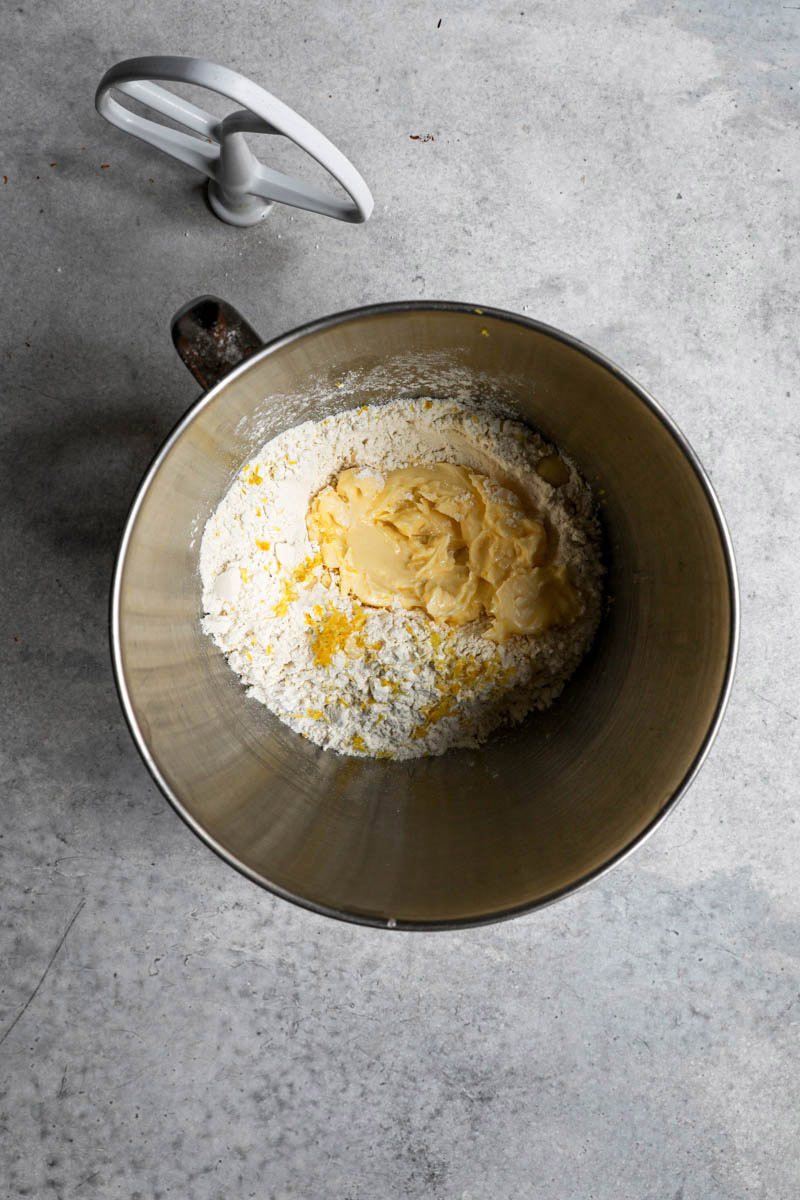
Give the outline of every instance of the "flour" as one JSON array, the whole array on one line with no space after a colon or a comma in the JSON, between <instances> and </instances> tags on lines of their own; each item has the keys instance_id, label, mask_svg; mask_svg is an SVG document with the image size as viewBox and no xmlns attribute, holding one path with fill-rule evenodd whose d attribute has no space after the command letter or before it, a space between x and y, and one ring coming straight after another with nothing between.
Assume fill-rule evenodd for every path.
<instances>
[{"instance_id":1,"label":"flour","mask_svg":"<svg viewBox=\"0 0 800 1200\"><path fill-rule=\"evenodd\" d=\"M546 708L560 692L590 644L600 617L599 533L590 491L570 462L568 481L556 488L535 473L536 463L555 450L525 425L468 404L422 398L354 409L291 428L268 442L243 468L205 527L200 555L204 611L203 625L254 698L266 704L284 723L316 744L342 753L400 759L439 754L450 748L478 745L500 722L520 720L529 710ZM435 623L423 611L364 607L339 591L335 572L326 570L305 526L310 499L347 468L360 468L379 476L398 467L456 462L524 495L545 523L558 561L564 562L583 601L583 614L568 628L553 627L536 636L515 636L501 646L485 638L489 618L453 628Z\"/></svg>"}]
</instances>

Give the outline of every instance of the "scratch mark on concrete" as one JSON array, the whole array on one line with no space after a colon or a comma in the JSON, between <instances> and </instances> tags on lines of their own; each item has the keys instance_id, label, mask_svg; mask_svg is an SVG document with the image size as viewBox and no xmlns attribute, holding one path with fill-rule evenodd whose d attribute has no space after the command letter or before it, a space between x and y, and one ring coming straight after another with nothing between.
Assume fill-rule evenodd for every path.
<instances>
[{"instance_id":1,"label":"scratch mark on concrete","mask_svg":"<svg viewBox=\"0 0 800 1200\"><path fill-rule=\"evenodd\" d=\"M84 897L78 904L51 956L39 980L20 1011L0 1038L0 1045L3 1044L32 1003L40 989L68 935L86 902Z\"/></svg>"},{"instance_id":2,"label":"scratch mark on concrete","mask_svg":"<svg viewBox=\"0 0 800 1200\"><path fill-rule=\"evenodd\" d=\"M757 693L753 693L757 698L770 705L786 716L795 721L798 721L798 716L787 709L782 708L781 705L770 698Z\"/></svg>"}]
</instances>

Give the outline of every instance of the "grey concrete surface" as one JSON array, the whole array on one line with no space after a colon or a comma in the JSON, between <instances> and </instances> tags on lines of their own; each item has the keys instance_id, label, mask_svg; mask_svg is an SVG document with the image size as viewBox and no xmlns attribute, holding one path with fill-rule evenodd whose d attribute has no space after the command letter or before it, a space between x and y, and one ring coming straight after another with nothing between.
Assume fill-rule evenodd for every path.
<instances>
[{"instance_id":1,"label":"grey concrete surface","mask_svg":"<svg viewBox=\"0 0 800 1200\"><path fill-rule=\"evenodd\" d=\"M0 1043L0 1195L34 1197L505 1200L714 1200L799 1195L798 689L798 128L800 10L763 0L517 0L513 3L332 2L188 4L13 0L3 8L2 273L2 741ZM107 592L116 542L140 472L197 390L169 345L168 318L183 301L207 290L232 299L268 337L326 312L387 298L452 298L513 308L569 330L627 366L670 410L706 463L729 520L740 565L744 619L740 667L729 714L709 760L683 804L648 844L595 886L539 914L491 928L441 935L394 935L331 922L271 898L227 868L184 827L152 784L125 729L112 683L106 637ZM205 55L256 78L317 124L358 163L375 192L375 217L360 229L280 208L264 226L243 233L216 222L202 204L196 176L109 127L93 113L93 90L104 68L124 56L162 52Z\"/></svg>"}]
</instances>

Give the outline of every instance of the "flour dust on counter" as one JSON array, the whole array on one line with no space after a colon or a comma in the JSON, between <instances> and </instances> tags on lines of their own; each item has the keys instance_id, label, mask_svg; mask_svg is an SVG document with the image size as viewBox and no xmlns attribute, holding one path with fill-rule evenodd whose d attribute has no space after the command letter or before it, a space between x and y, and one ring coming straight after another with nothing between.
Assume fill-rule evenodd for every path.
<instances>
[{"instance_id":1,"label":"flour dust on counter","mask_svg":"<svg viewBox=\"0 0 800 1200\"><path fill-rule=\"evenodd\" d=\"M558 695L590 645L600 617L602 567L592 493L571 461L522 422L470 403L424 398L356 408L288 429L265 444L243 467L205 527L200 554L205 630L253 696L291 728L320 746L349 755L404 759L478 745L501 723L520 721L530 710L546 708Z\"/></svg>"}]
</instances>

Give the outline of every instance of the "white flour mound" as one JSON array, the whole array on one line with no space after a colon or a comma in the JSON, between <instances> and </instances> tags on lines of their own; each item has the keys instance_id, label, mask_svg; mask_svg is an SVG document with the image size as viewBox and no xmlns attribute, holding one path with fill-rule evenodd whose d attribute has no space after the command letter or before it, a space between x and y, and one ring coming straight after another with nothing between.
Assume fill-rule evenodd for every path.
<instances>
[{"instance_id":1,"label":"white flour mound","mask_svg":"<svg viewBox=\"0 0 800 1200\"><path fill-rule=\"evenodd\" d=\"M556 698L591 643L601 612L599 531L590 490L568 459L569 481L554 488L535 472L536 463L555 449L525 425L464 403L419 398L354 409L289 429L265 444L243 468L205 527L199 556L205 614L203 626L249 691L294 730L319 745L345 754L404 759L480 744L502 721L518 721L533 709L544 709ZM552 627L539 635L514 636L501 647L483 636L492 622L487 618L454 628L437 624L423 610L369 608L340 593L336 573L325 570L304 524L311 498L347 468L360 467L377 474L409 465L432 465L438 462L458 463L522 490L547 526L549 537L584 603L583 614L568 628Z\"/></svg>"}]
</instances>

